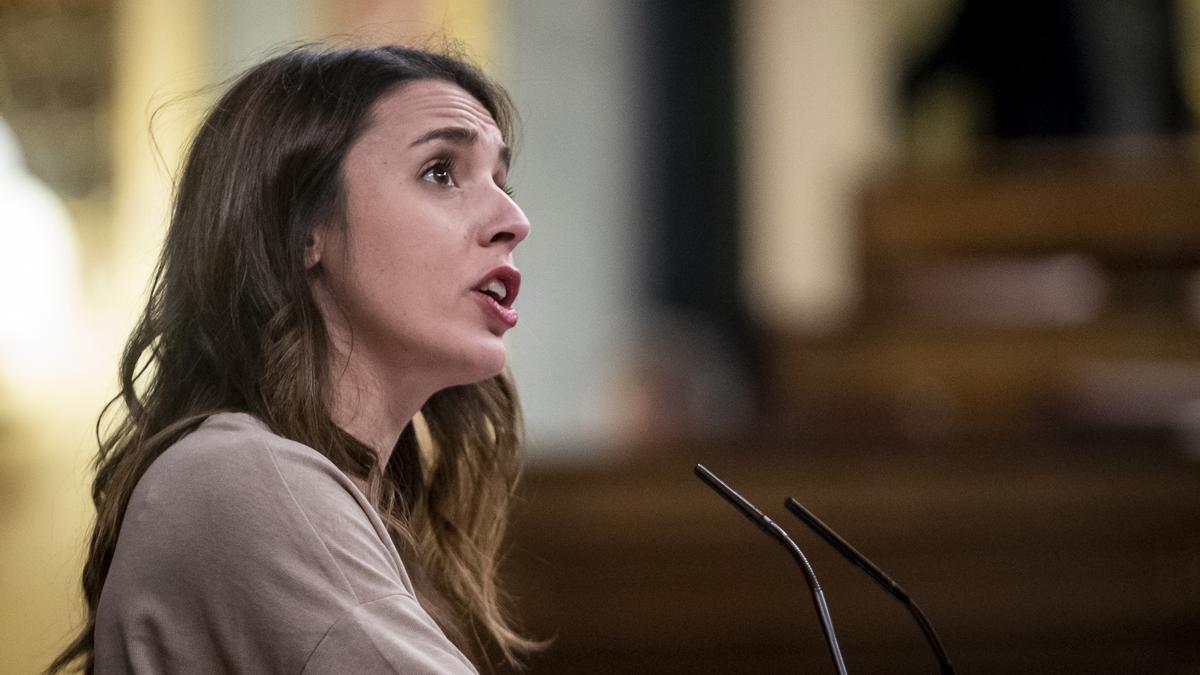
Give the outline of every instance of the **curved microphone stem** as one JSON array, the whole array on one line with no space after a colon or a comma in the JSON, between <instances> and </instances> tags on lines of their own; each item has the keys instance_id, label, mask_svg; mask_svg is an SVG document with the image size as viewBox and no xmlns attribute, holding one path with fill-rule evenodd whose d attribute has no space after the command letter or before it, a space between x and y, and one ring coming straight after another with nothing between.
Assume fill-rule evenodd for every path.
<instances>
[{"instance_id":1,"label":"curved microphone stem","mask_svg":"<svg viewBox=\"0 0 1200 675\"><path fill-rule=\"evenodd\" d=\"M847 675L846 669L823 592L810 564L799 547L781 527L700 463L695 466L695 474L739 511L787 549L800 566L811 592L830 653L839 674Z\"/></svg>"},{"instance_id":2,"label":"curved microphone stem","mask_svg":"<svg viewBox=\"0 0 1200 675\"><path fill-rule=\"evenodd\" d=\"M793 498L788 497L785 502L785 507L793 514L818 534L835 549L863 571L887 592L901 602L912 615L935 654L943 674L950 675L954 674L954 669L942 644L932 625L910 596L891 578L845 540Z\"/></svg>"}]
</instances>

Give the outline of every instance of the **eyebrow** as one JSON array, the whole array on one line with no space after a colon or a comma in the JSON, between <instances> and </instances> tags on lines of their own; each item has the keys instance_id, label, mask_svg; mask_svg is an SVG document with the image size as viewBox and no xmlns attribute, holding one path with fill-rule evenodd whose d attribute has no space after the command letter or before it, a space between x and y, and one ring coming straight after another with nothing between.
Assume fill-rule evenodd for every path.
<instances>
[{"instance_id":1,"label":"eyebrow","mask_svg":"<svg viewBox=\"0 0 1200 675\"><path fill-rule=\"evenodd\" d=\"M462 127L443 127L428 131L409 145L413 147L436 140L444 140L455 144L468 145L475 143L480 135L475 130ZM512 155L511 147L503 146L499 151L499 159L504 165L506 169L510 168Z\"/></svg>"}]
</instances>

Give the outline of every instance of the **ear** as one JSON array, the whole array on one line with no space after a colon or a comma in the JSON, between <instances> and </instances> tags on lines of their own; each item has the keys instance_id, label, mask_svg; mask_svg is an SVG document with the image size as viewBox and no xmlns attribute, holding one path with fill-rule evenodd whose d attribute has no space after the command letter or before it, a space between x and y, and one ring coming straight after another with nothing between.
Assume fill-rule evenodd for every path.
<instances>
[{"instance_id":1,"label":"ear","mask_svg":"<svg viewBox=\"0 0 1200 675\"><path fill-rule=\"evenodd\" d=\"M306 243L304 255L304 265L306 271L311 271L320 263L325 236L326 226L317 226L310 232Z\"/></svg>"}]
</instances>

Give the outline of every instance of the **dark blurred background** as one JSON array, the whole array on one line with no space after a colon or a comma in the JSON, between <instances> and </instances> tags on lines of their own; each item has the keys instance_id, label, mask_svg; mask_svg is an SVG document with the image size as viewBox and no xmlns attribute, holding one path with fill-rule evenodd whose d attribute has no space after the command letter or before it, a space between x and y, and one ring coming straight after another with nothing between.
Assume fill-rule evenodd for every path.
<instances>
[{"instance_id":1,"label":"dark blurred background","mask_svg":"<svg viewBox=\"0 0 1200 675\"><path fill-rule=\"evenodd\" d=\"M1200 90L1200 3L1193 0L896 0L611 0L260 0L8 0L0 3L0 115L14 133L0 135L0 218L9 252L0 279L0 631L0 672L32 672L46 663L79 615L75 591L87 505L88 428L109 392L120 342L128 331L158 243L177 150L222 79L288 42L332 36L338 44L453 37L511 90L524 119L513 183L535 230L517 255L526 279L511 364L526 403L530 450L507 566L524 626L553 645L529 662L533 673L833 672L801 572L782 550L692 476L702 461L794 534L822 580L850 673L936 672L933 658L906 612L781 508L786 495L797 498L891 574L921 603L961 672L1200 672L1200 164L1195 129Z\"/></svg>"}]
</instances>

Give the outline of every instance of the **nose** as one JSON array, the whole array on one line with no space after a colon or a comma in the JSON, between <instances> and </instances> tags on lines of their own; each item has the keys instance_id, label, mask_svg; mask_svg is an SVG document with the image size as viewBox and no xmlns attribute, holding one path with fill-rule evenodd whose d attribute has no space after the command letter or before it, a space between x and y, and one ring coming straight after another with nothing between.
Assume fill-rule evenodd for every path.
<instances>
[{"instance_id":1,"label":"nose","mask_svg":"<svg viewBox=\"0 0 1200 675\"><path fill-rule=\"evenodd\" d=\"M499 245L506 246L510 251L528 236L530 229L530 224L524 213L511 197L503 192L498 190L500 197L488 225L481 231L481 243L485 246L492 246Z\"/></svg>"}]
</instances>

